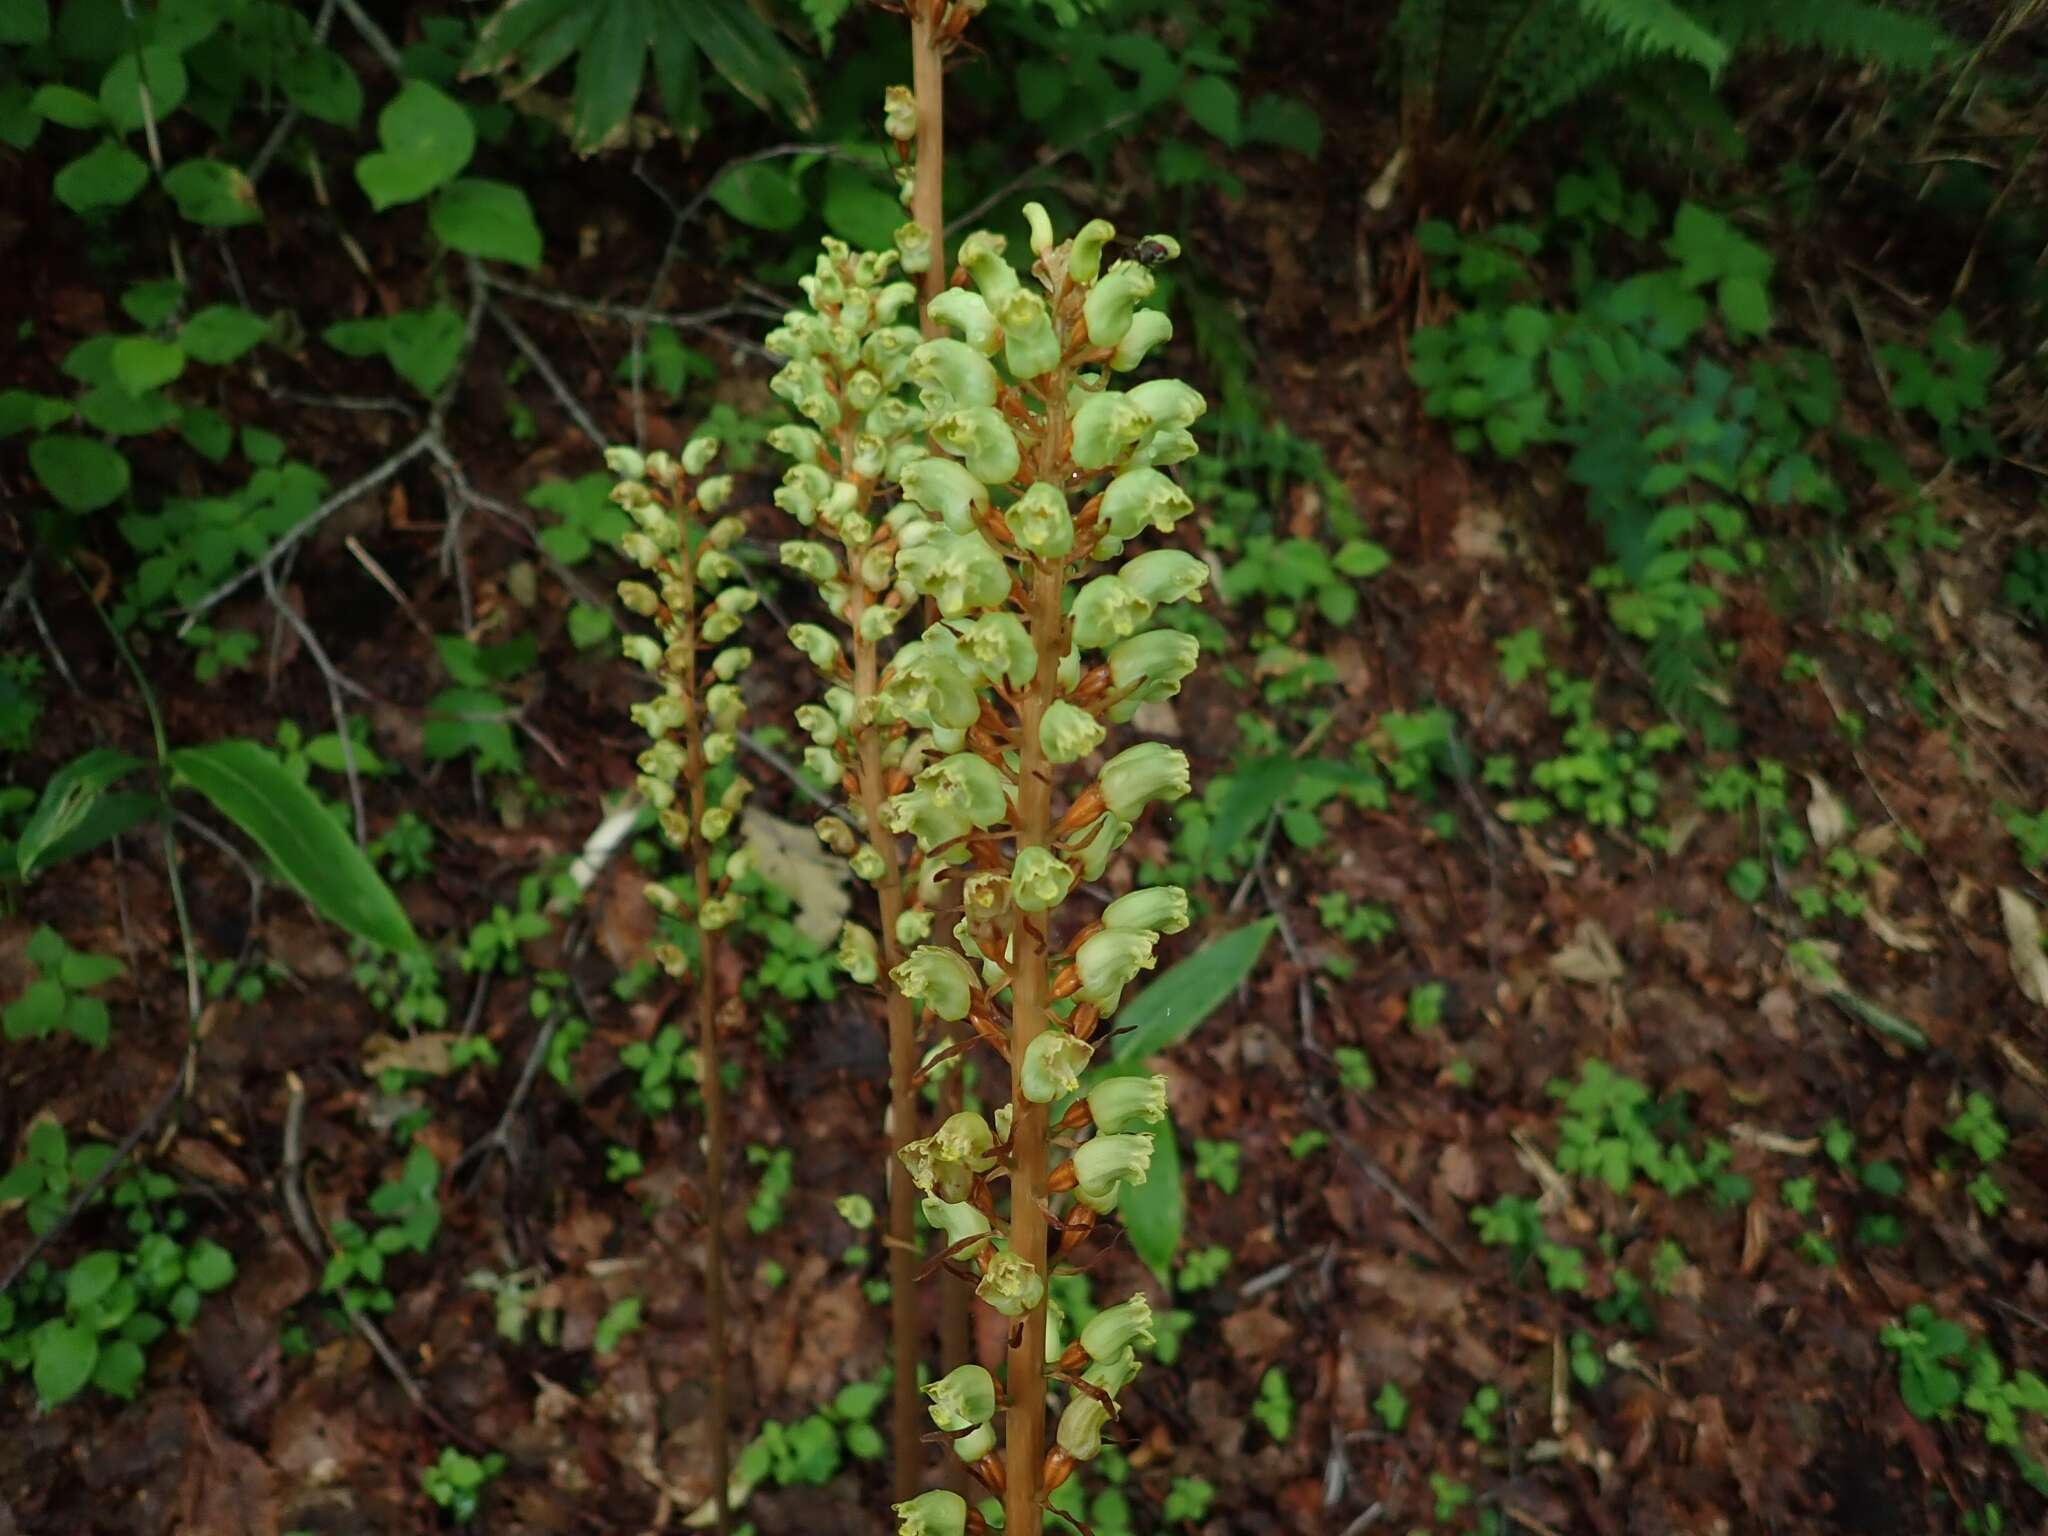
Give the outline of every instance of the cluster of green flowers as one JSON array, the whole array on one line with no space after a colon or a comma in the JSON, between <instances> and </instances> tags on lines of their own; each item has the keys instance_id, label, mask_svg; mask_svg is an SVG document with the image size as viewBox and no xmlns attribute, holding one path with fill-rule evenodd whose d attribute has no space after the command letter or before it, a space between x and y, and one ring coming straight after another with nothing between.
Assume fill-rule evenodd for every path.
<instances>
[{"instance_id":1,"label":"cluster of green flowers","mask_svg":"<svg viewBox=\"0 0 2048 1536\"><path fill-rule=\"evenodd\" d=\"M1099 880L1147 807L1189 792L1186 755L1157 741L1126 747L1074 782L1056 810L1064 770L1092 759L1144 703L1173 696L1196 665L1195 641L1155 622L1167 605L1198 597L1209 572L1201 558L1174 548L1127 555L1126 546L1148 530L1168 531L1193 508L1163 468L1190 456L1202 396L1176 379L1117 386L1171 331L1163 314L1140 306L1154 286L1150 268L1133 260L1102 266L1112 227L1098 220L1058 245L1042 208L1028 208L1038 289L1020 279L995 235L970 235L959 252L969 282L947 289L926 311L947 333L918 345L906 360L932 451L895 470L902 494L891 520L897 595L925 599L938 618L894 654L875 699L880 717L903 728L905 785L886 804L889 827L913 839L924 865L960 880L962 914L947 946L922 942L889 973L894 987L931 1017L968 1023L1011 1067L1013 1099L990 1119L966 1110L898 1151L951 1262L973 1276L980 1300L1012 1323L1011 1413L1043 1413L1043 1374L1019 1392L1019 1353L1038 1346L1026 1323L1042 1325L1045 1371L1072 1391L1036 1479L1039 1500L1100 1449L1102 1430L1138 1366L1132 1346L1149 1338L1144 1299L1132 1298L1064 1347L1046 1284L1049 1272L1150 1168L1151 1129L1165 1117L1164 1079L1111 1077L1083 1091L1097 1028L1155 959L1159 939L1188 926L1188 898L1178 887L1134 890L1060 937L1053 923L1082 884ZM980 1366L961 1366L933 1387L932 1420L992 1489L1006 1487L995 1453L995 1383ZM901 1532L950 1536L978 1523L958 1495L933 1492L896 1506ZM1065 1161L1047 1170L1046 1116L1060 1105ZM1055 1252L1039 1210L1057 1200ZM995 1196L1001 1178L1015 1189L1006 1221Z\"/></svg>"},{"instance_id":2,"label":"cluster of green flowers","mask_svg":"<svg viewBox=\"0 0 2048 1536\"><path fill-rule=\"evenodd\" d=\"M708 874L712 851L728 839L752 784L734 773L716 803L707 801L707 770L735 757L744 704L738 680L753 658L747 646L731 643L758 599L729 550L746 531L738 516L721 515L733 492L730 476L705 474L720 445L715 438L699 436L676 455L610 448L605 462L620 479L611 496L636 525L622 540L623 550L651 579L620 583L620 599L631 612L653 621L658 637L632 633L621 642L625 655L654 676L660 688L654 697L633 706L631 716L652 740L638 758L640 793L656 811L663 834L698 870L698 890L692 899L662 881L645 887L650 904L672 918L686 915L701 932L716 933L740 919L742 903L731 887L747 873L751 856L745 847L729 853L717 882ZM655 957L672 976L687 975L689 960L673 942L656 946Z\"/></svg>"}]
</instances>

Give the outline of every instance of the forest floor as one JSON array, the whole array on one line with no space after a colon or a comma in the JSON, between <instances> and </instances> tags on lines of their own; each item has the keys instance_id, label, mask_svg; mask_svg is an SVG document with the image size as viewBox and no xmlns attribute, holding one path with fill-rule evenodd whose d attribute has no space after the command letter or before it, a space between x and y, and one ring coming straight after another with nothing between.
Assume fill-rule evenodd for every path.
<instances>
[{"instance_id":1,"label":"forest floor","mask_svg":"<svg viewBox=\"0 0 2048 1536\"><path fill-rule=\"evenodd\" d=\"M1126 1417L1124 1500L1095 1510L1097 1532L1904 1532L2035 1528L2045 1506L1974 1408L1931 1422L1909 1411L1886 1330L1918 1303L1965 1326L2009 1375L2048 1357L2048 1010L2002 887L2033 911L2045 895L1993 808L2048 803L2048 655L1994 601L2004 555L2028 514L2001 476L1943 473L1931 495L1961 547L1920 551L1911 589L1787 543L1783 581L1730 590L1739 754L1659 760L1661 847L1567 819L1513 826L1469 764L1564 751L1540 673L1509 685L1496 642L1534 626L1551 669L1594 683L1602 724L1643 733L1662 717L1587 581L1586 531L1556 470L1476 471L1413 409L1399 325L1367 276L1397 250L1359 211L1392 131L1331 88L1322 166L1245 163L1246 197L1201 215L1191 260L1247 319L1273 417L1313 444L1391 562L1318 643L1334 669L1312 753L1328 760L1379 752L1389 712L1449 711L1468 764L1368 803L1327 797L1260 849L1178 953L1268 914L1279 934L1252 980L1165 1063L1188 1176L1179 1360L1146 1373ZM567 635L572 593L512 519L451 505L424 458L328 520L282 581L395 773L363 783L373 835L408 810L434 829L430 866L399 889L417 929L457 944L497 910L544 914L499 972L448 970L446 1022L409 1033L358 984L344 939L216 847L181 836L178 869L202 956L229 966L172 1114L185 1056L179 929L160 852L134 837L34 886L0 929L0 997L15 995L35 928L122 960L114 1048L8 1043L0 1136L17 1156L34 1118L110 1143L144 1126L139 1161L170 1176L190 1226L235 1255L237 1279L156 1353L132 1403L96 1394L42 1414L24 1377L0 1387L0 1533L415 1532L447 1528L418 1478L447 1445L505 1456L475 1528L495 1532L645 1531L694 1510L708 1491L695 1117L646 1109L650 1073L619 1059L685 1013L665 984L619 995L652 934L630 852L571 904L520 884L581 853L632 776L631 669ZM736 1254L735 1436L775 1423L776 1466L743 1511L764 1536L878 1532L884 1482L860 1389L884 1364L886 1314L836 1198L880 1190L884 1054L874 1011L842 989L785 926L745 961L773 1020L741 1040L729 1246ZM534 486L601 470L565 394L609 436L634 436L623 327L501 293L559 377L558 391L488 328L477 361L504 388L471 393L445 429L477 492L517 509ZM267 637L253 670L198 687L186 648L160 634L142 655L174 742L332 729L324 671L253 586L216 615ZM440 634L534 638L539 663L517 683L524 776L479 776L421 750ZM15 775L30 786L94 743L149 752L145 707L83 597L47 580L41 603L69 672ZM394 1126L435 1157L440 1225L426 1251L391 1257L381 1358L320 1289L327 1242L403 1169ZM668 221L645 187L614 166L536 193L544 223L583 232L581 254L546 274L560 294L640 303ZM368 282L311 216L238 272L258 308L291 304L317 324L424 297L409 251L376 249ZM1221 608L1240 682L1204 681L1175 705L1199 780L1232 769L1248 710L1293 751L1310 716L1261 694L1246 609ZM337 485L384 459L414 427L389 410L305 410L252 391L238 417L273 426ZM1784 821L1851 870L1858 900L1813 923L1793 913L1786 857L1767 891L1730 888ZM106 299L47 251L37 293L55 346L102 325ZM1784 794L1784 817L1700 805L1697 780L1733 763ZM376 370L279 365L274 387L318 396L377 394ZM1325 537L1328 491L1297 477L1273 510L1285 535ZM52 1263L123 1241L119 1211L96 1208L55 1236ZM726 296L725 276L683 259L654 302L680 310ZM741 410L766 406L764 363L736 352L719 396ZM1159 1284L1115 1246L1087 1274L1097 1297ZM799 828L814 814L787 779L760 767L763 806ZM1879 629L1936 657L1932 716L1909 701L1915 661ZM1624 1160L1619 1187L1560 1169L1575 1147ZM763 668L757 719L799 700L789 671ZM1343 912L1388 911L1391 933L1345 939ZM18 1214L0 1215L0 1266L32 1241ZM2040 1413L2018 1415L2018 1450L2048 1455ZM672 447L690 424L654 409L646 440ZM791 879L830 885L795 840ZM1139 855L1172 863L1168 829L1151 829ZM1905 441L1909 463L1935 478L1939 451ZM833 892L797 891L798 929Z\"/></svg>"}]
</instances>

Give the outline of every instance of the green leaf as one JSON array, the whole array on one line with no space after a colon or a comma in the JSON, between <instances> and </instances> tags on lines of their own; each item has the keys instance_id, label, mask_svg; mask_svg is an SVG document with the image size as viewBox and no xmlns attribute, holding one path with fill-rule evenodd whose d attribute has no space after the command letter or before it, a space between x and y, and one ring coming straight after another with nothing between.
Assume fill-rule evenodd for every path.
<instances>
[{"instance_id":1,"label":"green leaf","mask_svg":"<svg viewBox=\"0 0 2048 1536\"><path fill-rule=\"evenodd\" d=\"M48 0L0 0L0 44L34 47L47 43L50 33L50 14Z\"/></svg>"},{"instance_id":2,"label":"green leaf","mask_svg":"<svg viewBox=\"0 0 2048 1536\"><path fill-rule=\"evenodd\" d=\"M72 992L84 992L101 986L125 973L125 965L115 957L91 952L67 950L59 965L59 977L66 989Z\"/></svg>"},{"instance_id":3,"label":"green leaf","mask_svg":"<svg viewBox=\"0 0 2048 1536\"><path fill-rule=\"evenodd\" d=\"M452 372L461 354L465 327L461 316L444 303L427 309L402 313L385 322L384 350L392 366L424 396L432 397Z\"/></svg>"},{"instance_id":4,"label":"green leaf","mask_svg":"<svg viewBox=\"0 0 2048 1536\"><path fill-rule=\"evenodd\" d=\"M321 331L321 338L326 344L345 355L360 358L380 355L386 348L389 321L380 317L368 317L338 322Z\"/></svg>"},{"instance_id":5,"label":"green leaf","mask_svg":"<svg viewBox=\"0 0 2048 1536\"><path fill-rule=\"evenodd\" d=\"M26 431L44 433L68 420L74 412L69 402L59 398L21 389L0 390L0 441Z\"/></svg>"},{"instance_id":6,"label":"green leaf","mask_svg":"<svg viewBox=\"0 0 2048 1536\"><path fill-rule=\"evenodd\" d=\"M172 277L138 282L125 290L120 299L121 308L137 325L147 330L153 330L167 322L176 312L184 300L186 285L179 279Z\"/></svg>"},{"instance_id":7,"label":"green leaf","mask_svg":"<svg viewBox=\"0 0 2048 1536\"><path fill-rule=\"evenodd\" d=\"M99 127L105 122L105 113L93 98L72 87L50 82L40 87L31 99L30 108L40 117L61 127L83 130Z\"/></svg>"},{"instance_id":8,"label":"green leaf","mask_svg":"<svg viewBox=\"0 0 2048 1536\"><path fill-rule=\"evenodd\" d=\"M105 1003L93 997L72 997L69 1002L63 1022L65 1028L73 1037L97 1050L104 1048L110 1038L111 1028L111 1016Z\"/></svg>"},{"instance_id":9,"label":"green leaf","mask_svg":"<svg viewBox=\"0 0 2048 1536\"><path fill-rule=\"evenodd\" d=\"M271 333L270 323L253 312L235 305L217 304L202 309L185 322L179 333L179 340L188 355L200 363L217 366L232 362L263 341Z\"/></svg>"},{"instance_id":10,"label":"green leaf","mask_svg":"<svg viewBox=\"0 0 2048 1536\"><path fill-rule=\"evenodd\" d=\"M17 841L15 853L20 876L26 879L100 840L83 841L109 800L124 800L130 797L108 797L104 791L142 765L139 759L108 749L93 749L60 769L47 781L35 811ZM142 796L151 806L155 805L152 797Z\"/></svg>"},{"instance_id":11,"label":"green leaf","mask_svg":"<svg viewBox=\"0 0 2048 1536\"><path fill-rule=\"evenodd\" d=\"M239 440L242 453L252 464L262 468L275 467L282 460L286 445L281 436L252 425L245 425L240 429Z\"/></svg>"},{"instance_id":12,"label":"green leaf","mask_svg":"<svg viewBox=\"0 0 2048 1536\"><path fill-rule=\"evenodd\" d=\"M1172 1288L1172 1265L1182 1241L1186 1209L1181 1166L1174 1123L1170 1117L1152 1129L1153 1155L1144 1184L1126 1186L1119 1199L1117 1215L1134 1251L1170 1293Z\"/></svg>"},{"instance_id":13,"label":"green leaf","mask_svg":"<svg viewBox=\"0 0 2048 1536\"><path fill-rule=\"evenodd\" d=\"M52 190L59 202L76 214L127 204L148 180L148 166L141 158L113 140L105 140L94 149L62 166L52 180Z\"/></svg>"},{"instance_id":14,"label":"green leaf","mask_svg":"<svg viewBox=\"0 0 2048 1536\"><path fill-rule=\"evenodd\" d=\"M55 1033L62 1023L69 1001L59 979L44 977L28 985L19 997L0 1012L0 1029L9 1040L44 1039Z\"/></svg>"},{"instance_id":15,"label":"green leaf","mask_svg":"<svg viewBox=\"0 0 2048 1536\"><path fill-rule=\"evenodd\" d=\"M190 221L207 227L226 228L260 222L262 217L254 186L240 169L207 157L187 160L169 170L163 178L164 187L177 204L180 214Z\"/></svg>"},{"instance_id":16,"label":"green leaf","mask_svg":"<svg viewBox=\"0 0 2048 1536\"><path fill-rule=\"evenodd\" d=\"M430 225L436 237L451 248L481 258L510 262L531 270L539 265L543 241L525 193L519 187L499 181L467 178L450 183L436 198L430 213Z\"/></svg>"},{"instance_id":17,"label":"green leaf","mask_svg":"<svg viewBox=\"0 0 2048 1536\"><path fill-rule=\"evenodd\" d=\"M111 1341L101 1346L92 1377L93 1384L102 1391L123 1399L132 1399L145 1373L146 1360L142 1350L135 1342L124 1338Z\"/></svg>"},{"instance_id":18,"label":"green leaf","mask_svg":"<svg viewBox=\"0 0 2048 1536\"><path fill-rule=\"evenodd\" d=\"M47 1407L56 1406L74 1397L91 1380L98 1353L97 1338L85 1329L53 1321L37 1331L33 1338L32 1378L40 1401Z\"/></svg>"},{"instance_id":19,"label":"green leaf","mask_svg":"<svg viewBox=\"0 0 2048 1536\"><path fill-rule=\"evenodd\" d=\"M178 778L201 792L264 851L287 879L325 916L358 936L397 952L418 953L419 942L405 913L370 861L305 787L292 777L274 755L252 740L227 740L173 752L170 763Z\"/></svg>"},{"instance_id":20,"label":"green leaf","mask_svg":"<svg viewBox=\"0 0 2048 1536\"><path fill-rule=\"evenodd\" d=\"M1242 127L1240 97L1235 85L1219 75L1200 75L1190 82L1182 93L1182 105L1196 124L1215 137L1234 147L1239 143Z\"/></svg>"},{"instance_id":21,"label":"green leaf","mask_svg":"<svg viewBox=\"0 0 2048 1536\"><path fill-rule=\"evenodd\" d=\"M604 0L578 54L575 79L572 139L578 149L587 153L601 145L628 116L638 102L654 25L646 0Z\"/></svg>"},{"instance_id":22,"label":"green leaf","mask_svg":"<svg viewBox=\"0 0 2048 1536\"><path fill-rule=\"evenodd\" d=\"M613 619L606 610L587 604L577 604L570 609L567 616L567 627L573 643L580 650L588 650L606 641L613 634Z\"/></svg>"},{"instance_id":23,"label":"green leaf","mask_svg":"<svg viewBox=\"0 0 2048 1536\"><path fill-rule=\"evenodd\" d=\"M1758 337L1769 331L1772 324L1768 297L1764 284L1752 275L1731 275L1721 279L1717 289L1721 314L1731 333L1739 337Z\"/></svg>"},{"instance_id":24,"label":"green leaf","mask_svg":"<svg viewBox=\"0 0 2048 1536\"><path fill-rule=\"evenodd\" d=\"M662 26L678 26L687 32L716 72L741 95L763 111L778 110L804 129L814 124L818 115L802 65L747 0L667 0Z\"/></svg>"},{"instance_id":25,"label":"green leaf","mask_svg":"<svg viewBox=\"0 0 2048 1536\"><path fill-rule=\"evenodd\" d=\"M115 378L130 394L140 396L174 381L183 373L186 355L180 346L147 335L121 338L113 349L112 364Z\"/></svg>"},{"instance_id":26,"label":"green leaf","mask_svg":"<svg viewBox=\"0 0 2048 1536\"><path fill-rule=\"evenodd\" d=\"M428 83L410 80L378 116L378 130L381 150L359 158L354 168L357 181L377 211L420 199L457 176L470 161L475 149L475 126L462 106Z\"/></svg>"},{"instance_id":27,"label":"green leaf","mask_svg":"<svg viewBox=\"0 0 2048 1536\"><path fill-rule=\"evenodd\" d=\"M176 110L186 97L188 82L185 67L178 53L157 44L122 54L108 67L99 86L98 101L109 122L119 133L129 133L142 129L146 120L141 89L146 83L149 99L149 114L159 124Z\"/></svg>"},{"instance_id":28,"label":"green leaf","mask_svg":"<svg viewBox=\"0 0 2048 1536\"><path fill-rule=\"evenodd\" d=\"M1244 137L1253 142L1267 143L1294 150L1314 160L1319 154L1322 137L1322 123L1314 108L1298 98L1269 93L1256 99L1246 115Z\"/></svg>"},{"instance_id":29,"label":"green leaf","mask_svg":"<svg viewBox=\"0 0 2048 1536\"><path fill-rule=\"evenodd\" d=\"M85 1311L110 1291L120 1276L121 1256L112 1250L99 1250L88 1254L76 1262L66 1275L65 1299L67 1309L74 1314Z\"/></svg>"},{"instance_id":30,"label":"green leaf","mask_svg":"<svg viewBox=\"0 0 2048 1536\"><path fill-rule=\"evenodd\" d=\"M788 230L801 221L806 207L797 186L797 177L786 164L775 162L756 162L727 169L712 186L709 196L735 218L754 227L774 231Z\"/></svg>"},{"instance_id":31,"label":"green leaf","mask_svg":"<svg viewBox=\"0 0 2048 1536\"><path fill-rule=\"evenodd\" d=\"M1387 569L1392 560L1388 552L1383 546L1369 540L1353 539L1347 541L1337 550L1333 563L1336 570L1342 575L1355 579L1369 579Z\"/></svg>"},{"instance_id":32,"label":"green leaf","mask_svg":"<svg viewBox=\"0 0 2048 1536\"><path fill-rule=\"evenodd\" d=\"M28 454L30 464L40 482L61 505L75 512L91 512L111 504L127 490L131 478L128 463L121 454L96 440L75 434L56 433L40 437L30 444Z\"/></svg>"},{"instance_id":33,"label":"green leaf","mask_svg":"<svg viewBox=\"0 0 2048 1536\"><path fill-rule=\"evenodd\" d=\"M1270 916L1236 930L1218 940L1204 943L1195 953L1154 980L1118 1014L1112 1061L1141 1065L1149 1056L1168 1049L1189 1035L1253 972L1278 922Z\"/></svg>"},{"instance_id":34,"label":"green leaf","mask_svg":"<svg viewBox=\"0 0 2048 1536\"><path fill-rule=\"evenodd\" d=\"M285 62L278 78L288 100L307 115L339 127L354 129L364 106L364 93L359 78L341 55L330 48L315 44L304 48Z\"/></svg>"},{"instance_id":35,"label":"green leaf","mask_svg":"<svg viewBox=\"0 0 2048 1536\"><path fill-rule=\"evenodd\" d=\"M209 1294L225 1288L235 1277L236 1267L233 1257L224 1247L210 1240L202 1239L192 1245L186 1256L184 1270L186 1279L203 1294Z\"/></svg>"},{"instance_id":36,"label":"green leaf","mask_svg":"<svg viewBox=\"0 0 2048 1536\"><path fill-rule=\"evenodd\" d=\"M908 217L896 196L854 165L836 160L828 169L821 213L828 230L861 250L891 250L894 230Z\"/></svg>"}]
</instances>

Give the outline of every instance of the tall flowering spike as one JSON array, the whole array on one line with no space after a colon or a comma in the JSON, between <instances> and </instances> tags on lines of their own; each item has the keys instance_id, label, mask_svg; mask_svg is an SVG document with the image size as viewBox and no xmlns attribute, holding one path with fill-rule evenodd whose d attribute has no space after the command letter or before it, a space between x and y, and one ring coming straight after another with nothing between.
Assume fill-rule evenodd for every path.
<instances>
[{"instance_id":1,"label":"tall flowering spike","mask_svg":"<svg viewBox=\"0 0 2048 1536\"><path fill-rule=\"evenodd\" d=\"M981 1422L953 1407L935 1421L1003 1505L1007 1533L1041 1536L1045 1494L1096 1452L1151 1329L1143 1302L1128 1303L1084 1340L1063 1344L1048 1305L1048 1280L1148 1170L1167 1104L1163 1078L1116 1078L1078 1097L1103 1024L1189 921L1186 893L1171 887L1134 891L1098 913L1086 898L1148 809L1191 792L1188 759L1168 744L1132 740L1126 728L1143 704L1174 695L1195 670L1200 648L1171 617L1174 605L1200 600L1210 569L1196 551L1164 542L1193 509L1167 468L1190 455L1204 399L1184 382L1135 373L1173 334L1164 315L1146 305L1156 283L1147 264L1103 259L1115 231L1099 220L1062 244L1045 208L1027 206L1028 254L987 233L968 236L889 397L916 420L912 446L873 489L859 475L849 502L850 427L815 425L848 400L878 432L894 417L834 378L830 357L795 358L783 393L815 424L788 437L810 459L787 480L785 504L823 530L856 525L868 543L858 551L795 554L846 629L859 636L861 607L917 605L923 612L893 655L864 659L854 639L835 653L806 631L797 644L856 697L851 719L806 715L813 751L853 784L868 740L887 786L864 805L868 855L879 829L914 841L905 888L929 894L957 881L958 917L945 926L958 951L927 940L886 959L891 984L924 1015L959 1021L1008 1069L1012 1097L990 1117L898 1140L945 1259L1012 1330L1003 1408ZM1047 1395L1051 1378L1069 1387L1063 1411ZM807 334L793 319L777 337ZM901 488L886 514L872 507Z\"/></svg>"},{"instance_id":2,"label":"tall flowering spike","mask_svg":"<svg viewBox=\"0 0 2048 1536\"><path fill-rule=\"evenodd\" d=\"M745 532L740 518L720 515L733 491L729 477L707 475L719 447L715 437L697 436L676 456L610 449L605 461L620 480L612 496L636 524L621 544L647 579L620 583L620 598L629 611L653 623L657 635L631 634L621 643L626 656L653 675L657 696L633 707L631 716L651 740L637 758L642 794L657 811L660 829L689 867L694 889L687 901L670 883L649 884L647 898L658 911L696 930L699 1076L705 1108L706 1286L713 1365L710 1411L716 1527L727 1527L723 1502L729 1482L723 1233L725 1127L720 1054L719 943L742 913L736 885L751 867L749 850L727 847L751 785L729 768L747 705L741 684L753 655L748 647L729 644L758 598L727 551ZM665 941L656 954L672 975L683 976L689 964L679 944ZM714 800L714 774L725 781Z\"/></svg>"}]
</instances>

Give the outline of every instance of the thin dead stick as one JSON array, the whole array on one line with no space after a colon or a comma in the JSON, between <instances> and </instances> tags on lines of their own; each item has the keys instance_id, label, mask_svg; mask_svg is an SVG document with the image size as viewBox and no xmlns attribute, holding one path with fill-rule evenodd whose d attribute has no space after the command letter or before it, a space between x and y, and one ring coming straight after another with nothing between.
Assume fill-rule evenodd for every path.
<instances>
[{"instance_id":1,"label":"thin dead stick","mask_svg":"<svg viewBox=\"0 0 2048 1536\"><path fill-rule=\"evenodd\" d=\"M298 635L321 672L327 688L352 808L357 844L361 847L368 847L366 810L347 711L342 699L342 685L346 680L330 660L312 628L280 592L273 571L267 565L263 569L264 584L271 602L279 615Z\"/></svg>"},{"instance_id":2,"label":"thin dead stick","mask_svg":"<svg viewBox=\"0 0 2048 1536\"><path fill-rule=\"evenodd\" d=\"M398 605L401 611L421 633L430 639L434 638L434 631L380 563L375 559L352 533L343 542L356 559Z\"/></svg>"},{"instance_id":3,"label":"thin dead stick","mask_svg":"<svg viewBox=\"0 0 2048 1536\"><path fill-rule=\"evenodd\" d=\"M507 335L547 385L565 412L596 449L604 449L608 439L581 401L567 386L549 358L525 330L499 305L492 303L487 306L491 318Z\"/></svg>"}]
</instances>

